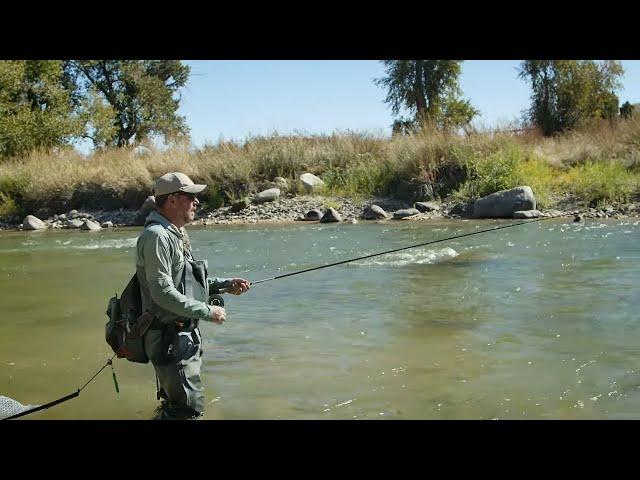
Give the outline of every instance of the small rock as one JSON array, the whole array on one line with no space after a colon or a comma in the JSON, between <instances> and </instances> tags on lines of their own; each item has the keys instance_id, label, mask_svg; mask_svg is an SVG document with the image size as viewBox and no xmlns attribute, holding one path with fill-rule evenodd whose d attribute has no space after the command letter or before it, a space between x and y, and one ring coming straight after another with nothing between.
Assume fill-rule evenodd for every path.
<instances>
[{"instance_id":1,"label":"small rock","mask_svg":"<svg viewBox=\"0 0 640 480\"><path fill-rule=\"evenodd\" d=\"M384 219L388 218L388 216L384 209L377 205L373 204L368 206L363 210L362 214L362 218L367 220Z\"/></svg>"},{"instance_id":2,"label":"small rock","mask_svg":"<svg viewBox=\"0 0 640 480\"><path fill-rule=\"evenodd\" d=\"M258 204L275 201L279 198L280 194L280 188L270 188L272 189L265 190L259 193L252 198L252 203Z\"/></svg>"},{"instance_id":3,"label":"small rock","mask_svg":"<svg viewBox=\"0 0 640 480\"><path fill-rule=\"evenodd\" d=\"M328 208L320 220L320 223L339 222L343 221L341 216L336 210L332 208Z\"/></svg>"},{"instance_id":4,"label":"small rock","mask_svg":"<svg viewBox=\"0 0 640 480\"><path fill-rule=\"evenodd\" d=\"M67 220L67 218L66 214L63 213L63 214L58 215L58 220L62 220L63 221Z\"/></svg>"},{"instance_id":5,"label":"small rock","mask_svg":"<svg viewBox=\"0 0 640 480\"><path fill-rule=\"evenodd\" d=\"M80 228L82 230L89 230L93 231L100 230L102 228L100 224L94 221L86 218Z\"/></svg>"},{"instance_id":6,"label":"small rock","mask_svg":"<svg viewBox=\"0 0 640 480\"><path fill-rule=\"evenodd\" d=\"M103 228L113 228L113 222L109 220L102 223L101 226Z\"/></svg>"},{"instance_id":7,"label":"small rock","mask_svg":"<svg viewBox=\"0 0 640 480\"><path fill-rule=\"evenodd\" d=\"M440 210L440 205L436 202L430 201L426 201L428 202L415 202L414 207L416 209L420 211L421 212L429 212L436 211Z\"/></svg>"},{"instance_id":8,"label":"small rock","mask_svg":"<svg viewBox=\"0 0 640 480\"><path fill-rule=\"evenodd\" d=\"M517 219L536 218L541 216L541 212L538 210L525 210L521 211L515 211L512 218Z\"/></svg>"},{"instance_id":9,"label":"small rock","mask_svg":"<svg viewBox=\"0 0 640 480\"><path fill-rule=\"evenodd\" d=\"M234 203L232 205L230 208L230 211L235 213L245 209L249 206L250 203L248 199L245 198Z\"/></svg>"},{"instance_id":10,"label":"small rock","mask_svg":"<svg viewBox=\"0 0 640 480\"><path fill-rule=\"evenodd\" d=\"M303 220L308 221L316 221L320 220L323 216L322 212L318 209L312 209L307 212L304 217Z\"/></svg>"},{"instance_id":11,"label":"small rock","mask_svg":"<svg viewBox=\"0 0 640 480\"><path fill-rule=\"evenodd\" d=\"M420 211L414 208L410 208L408 209L404 209L398 210L394 212L393 217L395 219L400 219L408 217L419 214L421 212Z\"/></svg>"},{"instance_id":12,"label":"small rock","mask_svg":"<svg viewBox=\"0 0 640 480\"><path fill-rule=\"evenodd\" d=\"M78 217L79 215L79 214L78 210L72 209L74 210L69 211L67 215L67 217L73 219Z\"/></svg>"},{"instance_id":13,"label":"small rock","mask_svg":"<svg viewBox=\"0 0 640 480\"><path fill-rule=\"evenodd\" d=\"M322 188L325 184L320 178L310 173L304 173L299 177L302 183L306 193L310 193L317 189Z\"/></svg>"},{"instance_id":14,"label":"small rock","mask_svg":"<svg viewBox=\"0 0 640 480\"><path fill-rule=\"evenodd\" d=\"M67 228L74 228L78 229L81 228L84 223L83 221L76 218L71 218L73 219L68 219L66 223Z\"/></svg>"}]
</instances>

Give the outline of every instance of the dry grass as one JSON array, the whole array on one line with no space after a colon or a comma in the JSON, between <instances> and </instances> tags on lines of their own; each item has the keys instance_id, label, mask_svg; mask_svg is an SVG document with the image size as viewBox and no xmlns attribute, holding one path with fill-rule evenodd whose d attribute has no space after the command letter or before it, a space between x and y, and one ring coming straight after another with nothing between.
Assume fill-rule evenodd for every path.
<instances>
[{"instance_id":1,"label":"dry grass","mask_svg":"<svg viewBox=\"0 0 640 480\"><path fill-rule=\"evenodd\" d=\"M544 138L534 131L515 133L478 132L467 136L454 135L428 130L411 135L386 138L363 134L347 133L324 136L278 136L248 138L244 143L225 142L195 150L182 146L163 151L155 150L144 156L135 156L131 149L117 149L97 152L86 157L72 150L54 152L36 151L25 157L0 163L0 215L45 209L61 211L77 207L100 208L137 207L149 193L153 179L169 171L183 171L195 181L210 184L206 199L213 208L264 187L277 176L287 178L296 192L298 175L307 171L321 176L327 184L327 193L360 196L397 193L402 182L427 183L438 186L440 196L454 195L459 199L469 201L498 189L525 184L531 185L543 206L551 206L560 195L567 192L589 201L626 201L638 193L640 172L640 116L614 123L602 122L552 138ZM452 175L452 171L463 172L463 177Z\"/></svg>"}]
</instances>

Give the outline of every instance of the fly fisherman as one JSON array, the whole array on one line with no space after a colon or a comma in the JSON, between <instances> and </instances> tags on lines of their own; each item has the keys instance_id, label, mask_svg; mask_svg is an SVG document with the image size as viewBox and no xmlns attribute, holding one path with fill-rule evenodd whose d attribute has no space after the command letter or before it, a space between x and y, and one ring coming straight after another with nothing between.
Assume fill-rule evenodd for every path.
<instances>
[{"instance_id":1,"label":"fly fisherman","mask_svg":"<svg viewBox=\"0 0 640 480\"><path fill-rule=\"evenodd\" d=\"M150 213L146 220L145 227L137 240L136 261L136 273L140 285L143 311L148 311L154 318L144 337L144 348L155 369L158 384L158 399L163 399L157 419L181 419L196 418L202 415L204 408L204 396L200 378L203 351L201 334L198 328L199 320L222 324L226 318L225 309L219 306L208 305L209 295L223 289L238 296L250 288L250 282L241 278L224 279L207 277L207 261L197 261L193 258L184 226L194 220L195 212L199 202L196 197L207 185L195 184L186 174L175 172L164 175L157 179L153 188L157 210Z\"/></svg>"}]
</instances>

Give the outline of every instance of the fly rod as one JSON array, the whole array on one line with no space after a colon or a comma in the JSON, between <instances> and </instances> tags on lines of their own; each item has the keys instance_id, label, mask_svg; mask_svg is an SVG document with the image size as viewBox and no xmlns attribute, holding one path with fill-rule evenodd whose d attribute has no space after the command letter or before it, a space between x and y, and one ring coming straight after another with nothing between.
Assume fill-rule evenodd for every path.
<instances>
[{"instance_id":1,"label":"fly rod","mask_svg":"<svg viewBox=\"0 0 640 480\"><path fill-rule=\"evenodd\" d=\"M345 260L329 264L297 271L259 280L251 283L253 285L269 281L283 278L308 272L321 269L356 261L400 251L452 240L488 232L493 232L499 230L538 222L562 217L567 215L555 215L557 216L542 217L529 221L510 224L459 235L431 241L372 254L355 258ZM572 215L576 215L576 221L578 221L578 215L582 212L577 212Z\"/></svg>"}]
</instances>

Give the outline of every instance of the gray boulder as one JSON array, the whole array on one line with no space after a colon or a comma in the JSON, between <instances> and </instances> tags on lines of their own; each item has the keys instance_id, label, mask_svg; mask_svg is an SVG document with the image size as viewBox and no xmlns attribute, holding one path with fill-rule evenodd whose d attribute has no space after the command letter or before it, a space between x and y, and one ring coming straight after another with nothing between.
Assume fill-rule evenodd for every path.
<instances>
[{"instance_id":1,"label":"gray boulder","mask_svg":"<svg viewBox=\"0 0 640 480\"><path fill-rule=\"evenodd\" d=\"M147 217L151 212L156 209L155 196L152 195L147 197L140 208L139 208L133 221L134 225L140 226L144 224Z\"/></svg>"},{"instance_id":2,"label":"gray boulder","mask_svg":"<svg viewBox=\"0 0 640 480\"><path fill-rule=\"evenodd\" d=\"M101 226L103 228L113 228L113 222L109 220L102 223Z\"/></svg>"},{"instance_id":3,"label":"gray boulder","mask_svg":"<svg viewBox=\"0 0 640 480\"><path fill-rule=\"evenodd\" d=\"M318 209L312 209L306 213L303 219L303 220L308 221L316 221L321 220L322 216L323 218L323 213Z\"/></svg>"},{"instance_id":4,"label":"gray boulder","mask_svg":"<svg viewBox=\"0 0 640 480\"><path fill-rule=\"evenodd\" d=\"M410 208L408 209L404 209L398 210L394 212L393 217L395 219L401 219L415 215L419 214L421 212L420 211L414 208Z\"/></svg>"},{"instance_id":5,"label":"gray boulder","mask_svg":"<svg viewBox=\"0 0 640 480\"><path fill-rule=\"evenodd\" d=\"M68 218L73 219L79 217L80 215L78 211L79 210L74 209L70 211L69 211L67 215Z\"/></svg>"},{"instance_id":6,"label":"gray boulder","mask_svg":"<svg viewBox=\"0 0 640 480\"><path fill-rule=\"evenodd\" d=\"M80 228L82 230L86 230L95 231L103 229L99 223L89 219L85 219L82 224Z\"/></svg>"},{"instance_id":7,"label":"gray boulder","mask_svg":"<svg viewBox=\"0 0 640 480\"><path fill-rule=\"evenodd\" d=\"M415 208L421 212L429 212L436 211L440 210L440 205L436 202L430 201L426 201L428 202L415 202L414 207Z\"/></svg>"},{"instance_id":8,"label":"gray boulder","mask_svg":"<svg viewBox=\"0 0 640 480\"><path fill-rule=\"evenodd\" d=\"M518 219L535 218L539 217L543 214L538 210L525 210L521 211L518 211L514 212L513 217L514 219Z\"/></svg>"},{"instance_id":9,"label":"gray boulder","mask_svg":"<svg viewBox=\"0 0 640 480\"><path fill-rule=\"evenodd\" d=\"M325 184L320 178L310 173L305 173L300 176L300 181L302 182L304 189L306 193L310 193L317 189L322 188Z\"/></svg>"},{"instance_id":10,"label":"gray boulder","mask_svg":"<svg viewBox=\"0 0 640 480\"><path fill-rule=\"evenodd\" d=\"M342 217L341 216L336 210L332 208L328 208L320 220L320 223L340 222L342 221Z\"/></svg>"},{"instance_id":11,"label":"gray boulder","mask_svg":"<svg viewBox=\"0 0 640 480\"><path fill-rule=\"evenodd\" d=\"M77 229L81 228L84 223L82 220L75 218L71 219L67 219L66 224L67 228L73 228Z\"/></svg>"},{"instance_id":12,"label":"gray boulder","mask_svg":"<svg viewBox=\"0 0 640 480\"><path fill-rule=\"evenodd\" d=\"M362 213L362 218L366 220L384 219L388 218L388 216L384 209L377 205L373 204L366 207L365 208Z\"/></svg>"},{"instance_id":13,"label":"gray boulder","mask_svg":"<svg viewBox=\"0 0 640 480\"><path fill-rule=\"evenodd\" d=\"M40 219L32 215L27 215L23 221L23 229L28 230L42 230L47 228L47 225Z\"/></svg>"},{"instance_id":14,"label":"gray boulder","mask_svg":"<svg viewBox=\"0 0 640 480\"><path fill-rule=\"evenodd\" d=\"M513 189L498 191L475 201L473 216L476 218L512 218L515 211L532 210L536 209L536 201L532 189L528 186L521 186Z\"/></svg>"},{"instance_id":15,"label":"gray boulder","mask_svg":"<svg viewBox=\"0 0 640 480\"><path fill-rule=\"evenodd\" d=\"M280 188L270 188L259 193L252 198L252 203L259 204L274 201L278 199L280 195Z\"/></svg>"}]
</instances>

